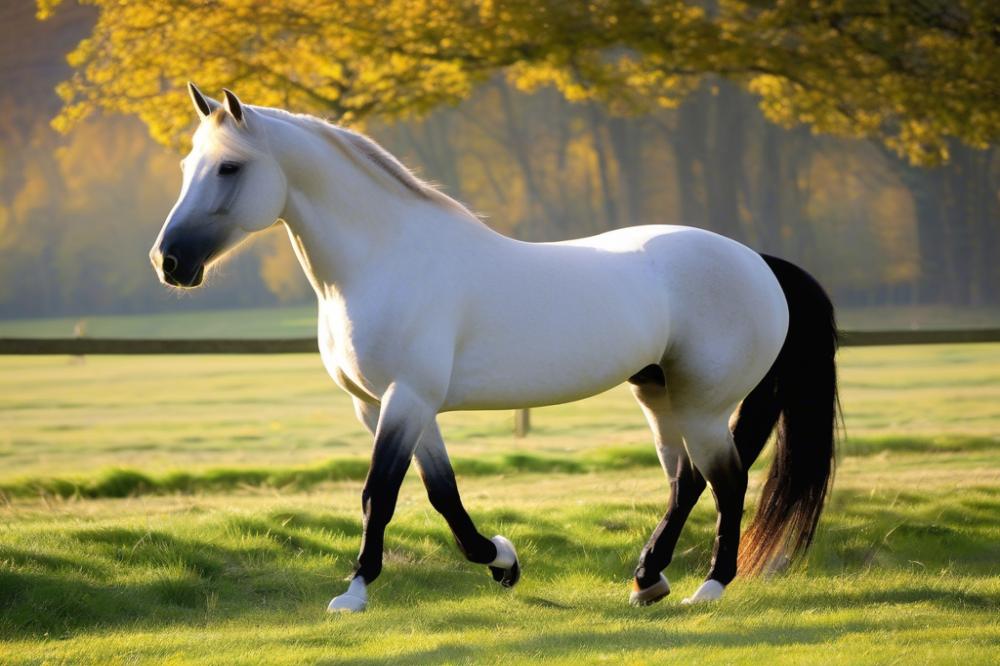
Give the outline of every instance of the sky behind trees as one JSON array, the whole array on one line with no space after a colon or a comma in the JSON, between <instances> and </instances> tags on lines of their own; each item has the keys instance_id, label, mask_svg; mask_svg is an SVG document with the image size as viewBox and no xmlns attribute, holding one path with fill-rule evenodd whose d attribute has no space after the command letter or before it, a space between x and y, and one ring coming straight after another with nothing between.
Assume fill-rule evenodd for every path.
<instances>
[{"instance_id":1,"label":"sky behind trees","mask_svg":"<svg viewBox=\"0 0 1000 666\"><path fill-rule=\"evenodd\" d=\"M368 131L411 166L484 215L497 230L530 240L554 240L640 223L683 223L706 227L801 263L821 277L842 305L935 303L1000 306L1000 158L996 149L998 40L989 3L904 3L922 9L920 16L899 15L900 3L872 3L869 17L835 3L761 3L767 12L741 3L718 3L716 16L684 3L642 3L656 15L634 16L632 2L600 2L580 14L582 3L288 2L282 14L222 1L212 15L185 15L186 3L142 2L145 13L99 2L97 9L62 2L40 23L31 1L6 4L0 65L0 151L0 316L34 316L303 302L310 297L282 233L272 233L222 270L209 290L181 299L162 291L145 255L179 188L178 149L196 121L179 83L191 77L207 91L231 85L247 103L265 103L332 117ZM327 28L324 11L354 9L353 19Z\"/></svg>"}]
</instances>

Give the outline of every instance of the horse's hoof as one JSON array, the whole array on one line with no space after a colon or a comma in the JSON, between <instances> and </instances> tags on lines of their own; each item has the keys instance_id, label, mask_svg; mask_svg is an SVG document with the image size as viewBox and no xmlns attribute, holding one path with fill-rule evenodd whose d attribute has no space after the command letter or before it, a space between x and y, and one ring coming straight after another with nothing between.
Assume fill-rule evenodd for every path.
<instances>
[{"instance_id":1,"label":"horse's hoof","mask_svg":"<svg viewBox=\"0 0 1000 666\"><path fill-rule=\"evenodd\" d=\"M366 607L368 601L350 594L344 594L334 598L328 605L327 612L332 613L351 613L363 611Z\"/></svg>"},{"instance_id":2,"label":"horse's hoof","mask_svg":"<svg viewBox=\"0 0 1000 666\"><path fill-rule=\"evenodd\" d=\"M720 582L712 579L704 581L693 595L682 600L682 605L689 605L718 600L722 595L725 588Z\"/></svg>"},{"instance_id":3,"label":"horse's hoof","mask_svg":"<svg viewBox=\"0 0 1000 666\"><path fill-rule=\"evenodd\" d=\"M629 603L633 606L643 606L650 605L659 601L669 595L670 591L670 587L668 581L665 576L661 573L658 581L649 587L641 588L637 579L633 579L633 586L629 596Z\"/></svg>"},{"instance_id":4,"label":"horse's hoof","mask_svg":"<svg viewBox=\"0 0 1000 666\"><path fill-rule=\"evenodd\" d=\"M500 583L503 587L510 588L514 587L520 579L520 569L519 565L516 561L510 569L503 569L496 567L490 567L491 572L494 580Z\"/></svg>"},{"instance_id":5,"label":"horse's hoof","mask_svg":"<svg viewBox=\"0 0 1000 666\"><path fill-rule=\"evenodd\" d=\"M497 549L497 557L488 565L494 579L504 587L511 588L519 581L521 572L516 552L512 543L503 536L497 535L491 539Z\"/></svg>"},{"instance_id":6,"label":"horse's hoof","mask_svg":"<svg viewBox=\"0 0 1000 666\"><path fill-rule=\"evenodd\" d=\"M352 581L348 589L345 593L334 598L329 604L327 610L328 613L351 613L363 611L366 607L367 603L367 596L366 585L361 577L357 576Z\"/></svg>"}]
</instances>

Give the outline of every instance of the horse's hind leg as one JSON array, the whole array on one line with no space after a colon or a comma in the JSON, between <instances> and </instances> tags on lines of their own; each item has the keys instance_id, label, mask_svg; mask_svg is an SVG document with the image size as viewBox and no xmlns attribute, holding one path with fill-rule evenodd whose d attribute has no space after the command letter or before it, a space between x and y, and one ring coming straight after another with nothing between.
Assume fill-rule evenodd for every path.
<instances>
[{"instance_id":1,"label":"horse's hind leg","mask_svg":"<svg viewBox=\"0 0 1000 666\"><path fill-rule=\"evenodd\" d=\"M717 599L737 573L741 523L747 485L747 471L762 451L779 416L780 404L775 395L773 378L770 372L740 404L735 414L727 407L713 415L705 415L696 410L682 409L679 419L687 451L694 464L711 485L718 512L717 531L710 570L705 581L696 593L684 601L688 603Z\"/></svg>"},{"instance_id":2,"label":"horse's hind leg","mask_svg":"<svg viewBox=\"0 0 1000 666\"><path fill-rule=\"evenodd\" d=\"M424 432L416 452L416 460L432 506L443 516L451 529L457 543L468 560L475 563L488 565L495 580L505 587L513 587L519 580L520 568L513 545L505 538L498 535L491 540L480 534L462 503L453 470L437 424L433 422Z\"/></svg>"},{"instance_id":3,"label":"horse's hind leg","mask_svg":"<svg viewBox=\"0 0 1000 666\"><path fill-rule=\"evenodd\" d=\"M659 458L671 486L670 502L664 516L653 532L640 555L630 600L635 605L645 605L659 600L669 593L669 585L661 572L669 565L683 526L705 487L705 480L686 455L681 435L671 412L669 396L662 382L662 373L648 372L633 376L633 392L650 424Z\"/></svg>"},{"instance_id":4,"label":"horse's hind leg","mask_svg":"<svg viewBox=\"0 0 1000 666\"><path fill-rule=\"evenodd\" d=\"M736 575L741 521L747 484L747 473L743 465L729 429L727 412L713 415L700 415L684 414L680 420L680 427L684 437L685 447L691 460L707 481L712 490L718 513L716 532L710 569L705 581L691 597L685 599L683 603L692 603L717 599Z\"/></svg>"}]
</instances>

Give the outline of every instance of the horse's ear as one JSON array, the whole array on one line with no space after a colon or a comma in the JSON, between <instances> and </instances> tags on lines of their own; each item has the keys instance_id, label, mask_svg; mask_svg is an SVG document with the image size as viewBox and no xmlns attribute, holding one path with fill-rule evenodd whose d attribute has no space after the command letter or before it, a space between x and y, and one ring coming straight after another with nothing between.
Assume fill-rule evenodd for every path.
<instances>
[{"instance_id":1,"label":"horse's ear","mask_svg":"<svg viewBox=\"0 0 1000 666\"><path fill-rule=\"evenodd\" d=\"M194 83L189 81L187 84L189 94L196 109L201 119L207 118L220 104L215 100L204 96Z\"/></svg>"},{"instance_id":2,"label":"horse's ear","mask_svg":"<svg viewBox=\"0 0 1000 666\"><path fill-rule=\"evenodd\" d=\"M246 126L246 120L244 110L240 101L236 95L231 91L227 89L223 89L224 97L224 107L236 122L238 126Z\"/></svg>"}]
</instances>

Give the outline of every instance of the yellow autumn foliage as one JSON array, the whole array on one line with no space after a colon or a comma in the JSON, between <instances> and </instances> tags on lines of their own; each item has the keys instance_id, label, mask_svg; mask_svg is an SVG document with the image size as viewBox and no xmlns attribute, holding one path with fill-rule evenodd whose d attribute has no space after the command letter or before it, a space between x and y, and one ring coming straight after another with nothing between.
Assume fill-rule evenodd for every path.
<instances>
[{"instance_id":1,"label":"yellow autumn foliage","mask_svg":"<svg viewBox=\"0 0 1000 666\"><path fill-rule=\"evenodd\" d=\"M767 117L785 126L806 122L817 132L877 139L915 164L947 160L947 141L953 137L980 148L1000 137L1000 41L996 36L1000 4L992 0L916 3L779 0L764 2L718 1L711 12L682 0L590 0L217 0L213 2L86 0L100 11L94 31L69 57L75 73L58 91L66 103L55 124L65 130L98 108L137 115L161 143L181 144L191 120L183 84L193 77L206 91L230 86L257 103L308 110L355 124L371 116L396 117L422 114L439 105L458 103L489 77L502 74L523 91L551 85L573 102L600 101L618 115L675 106L706 74L734 79L756 94ZM61 0L38 0L38 15L44 18L56 11Z\"/></svg>"}]
</instances>

